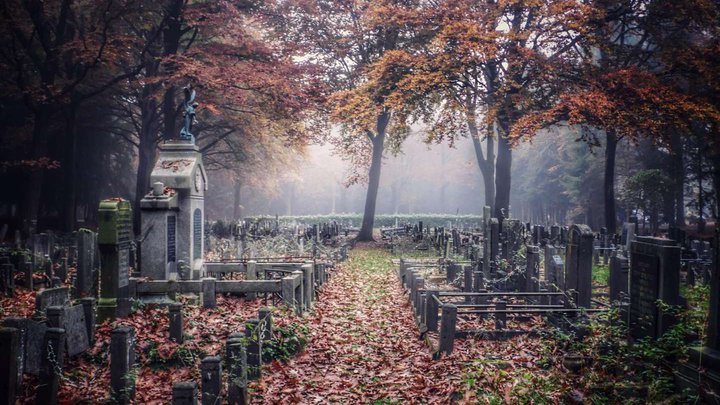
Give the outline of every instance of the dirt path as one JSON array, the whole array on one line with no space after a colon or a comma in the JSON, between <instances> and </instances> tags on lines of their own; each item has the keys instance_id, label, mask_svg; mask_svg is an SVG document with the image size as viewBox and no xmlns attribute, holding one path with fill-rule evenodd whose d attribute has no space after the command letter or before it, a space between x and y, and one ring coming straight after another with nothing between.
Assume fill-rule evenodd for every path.
<instances>
[{"instance_id":1,"label":"dirt path","mask_svg":"<svg viewBox=\"0 0 720 405\"><path fill-rule=\"evenodd\" d=\"M379 249L359 248L353 251L350 259L325 287L307 320L311 340L305 350L285 364L275 362L268 367L261 382L255 385L254 403L372 403L379 404L402 403L448 403L453 396L454 389L460 387L456 363L445 360L433 362L428 350L418 338L418 330L413 321L406 294L401 289L389 254Z\"/></svg>"}]
</instances>

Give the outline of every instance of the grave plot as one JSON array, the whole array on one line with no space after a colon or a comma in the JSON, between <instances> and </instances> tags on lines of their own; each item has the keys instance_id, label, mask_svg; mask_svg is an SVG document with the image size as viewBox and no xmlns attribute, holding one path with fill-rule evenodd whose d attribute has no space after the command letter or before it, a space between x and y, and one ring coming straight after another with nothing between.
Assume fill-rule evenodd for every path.
<instances>
[{"instance_id":1,"label":"grave plot","mask_svg":"<svg viewBox=\"0 0 720 405\"><path fill-rule=\"evenodd\" d=\"M44 234L34 238L36 243L28 252L0 257L2 306L0 335L2 359L8 359L1 403L32 402L47 404L86 402L142 403L192 400L193 386L199 386L204 403L215 403L219 397L234 403L248 402L247 380L260 379L263 362L288 358L301 349L306 339L303 316L314 307L320 293L352 246L334 223L300 229L284 227L265 232L267 226L251 225L246 236L252 239L251 249L233 258L204 251L214 247L205 245L202 196L204 177L201 158L193 145L168 143L163 147L153 175L154 187L141 203L144 240L134 240L131 235L132 212L128 200L108 199L99 203L99 231L80 230L70 236ZM292 243L302 245L308 243L306 254L284 248Z\"/></svg>"}]
</instances>

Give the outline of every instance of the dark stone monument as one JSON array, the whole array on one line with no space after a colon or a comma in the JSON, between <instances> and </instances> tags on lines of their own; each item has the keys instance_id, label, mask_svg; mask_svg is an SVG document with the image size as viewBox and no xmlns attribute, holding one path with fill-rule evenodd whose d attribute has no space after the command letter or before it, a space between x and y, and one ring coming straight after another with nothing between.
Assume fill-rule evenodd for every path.
<instances>
[{"instance_id":1,"label":"dark stone monument","mask_svg":"<svg viewBox=\"0 0 720 405\"><path fill-rule=\"evenodd\" d=\"M0 402L4 404L15 404L16 390L18 383L18 375L21 375L22 356L20 330L14 328L4 327L0 327L0 364L3 364L0 368Z\"/></svg>"},{"instance_id":2,"label":"dark stone monument","mask_svg":"<svg viewBox=\"0 0 720 405\"><path fill-rule=\"evenodd\" d=\"M96 234L91 231L85 229L81 229L76 233L77 247L77 270L75 286L77 291L76 296L83 297L93 293L93 283L95 279L95 270L94 266L96 247Z\"/></svg>"},{"instance_id":3,"label":"dark stone monument","mask_svg":"<svg viewBox=\"0 0 720 405\"><path fill-rule=\"evenodd\" d=\"M593 244L594 236L591 230L587 225L580 224L572 226L569 232L569 238L566 249L566 255L565 286L566 290L575 290L577 294L577 300L576 302L579 307L590 308L592 295L592 272Z\"/></svg>"},{"instance_id":4,"label":"dark stone monument","mask_svg":"<svg viewBox=\"0 0 720 405\"><path fill-rule=\"evenodd\" d=\"M636 241L631 243L630 274L630 334L635 338L651 337L658 338L669 328L673 321L672 317L660 309L657 304L658 299L668 305L679 305L680 248L673 240L650 237L636 237Z\"/></svg>"},{"instance_id":5,"label":"dark stone monument","mask_svg":"<svg viewBox=\"0 0 720 405\"><path fill-rule=\"evenodd\" d=\"M98 323L108 320L113 320L119 317L127 316L130 310L129 293L128 287L129 283L129 267L130 245L132 238L132 210L129 202L121 199L102 200L99 209L99 221L98 244L101 256L100 287L100 294L97 311Z\"/></svg>"}]
</instances>

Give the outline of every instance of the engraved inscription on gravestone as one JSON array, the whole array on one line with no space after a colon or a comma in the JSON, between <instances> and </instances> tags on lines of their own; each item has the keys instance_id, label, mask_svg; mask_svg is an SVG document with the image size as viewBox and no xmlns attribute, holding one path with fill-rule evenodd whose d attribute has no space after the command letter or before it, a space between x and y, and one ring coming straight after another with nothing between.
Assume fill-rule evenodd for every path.
<instances>
[{"instance_id":1,"label":"engraved inscription on gravestone","mask_svg":"<svg viewBox=\"0 0 720 405\"><path fill-rule=\"evenodd\" d=\"M118 287L125 287L129 285L129 248L120 248L118 254L119 267L118 268Z\"/></svg>"},{"instance_id":2,"label":"engraved inscription on gravestone","mask_svg":"<svg viewBox=\"0 0 720 405\"><path fill-rule=\"evenodd\" d=\"M167 263L171 263L176 261L176 216L172 215L168 215L167 218Z\"/></svg>"},{"instance_id":3,"label":"engraved inscription on gravestone","mask_svg":"<svg viewBox=\"0 0 720 405\"><path fill-rule=\"evenodd\" d=\"M646 336L657 337L657 333L658 311L657 304L659 284L658 273L659 267L658 258L653 255L636 254L634 258L636 262L631 275L631 284L630 325L632 335L638 337Z\"/></svg>"},{"instance_id":4,"label":"engraved inscription on gravestone","mask_svg":"<svg viewBox=\"0 0 720 405\"><path fill-rule=\"evenodd\" d=\"M200 259L202 258L202 216L200 208L195 208L193 215L193 260Z\"/></svg>"}]
</instances>

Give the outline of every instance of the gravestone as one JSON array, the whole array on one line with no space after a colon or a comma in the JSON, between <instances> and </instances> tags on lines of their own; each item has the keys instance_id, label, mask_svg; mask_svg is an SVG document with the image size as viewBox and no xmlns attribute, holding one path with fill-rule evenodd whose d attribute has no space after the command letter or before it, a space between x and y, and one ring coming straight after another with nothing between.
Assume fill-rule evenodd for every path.
<instances>
[{"instance_id":1,"label":"gravestone","mask_svg":"<svg viewBox=\"0 0 720 405\"><path fill-rule=\"evenodd\" d=\"M89 340L87 325L85 318L85 310L82 304L64 308L64 325L63 327L66 331L66 344L67 352L70 357L73 357L86 351L89 347Z\"/></svg>"},{"instance_id":2,"label":"gravestone","mask_svg":"<svg viewBox=\"0 0 720 405\"><path fill-rule=\"evenodd\" d=\"M566 249L565 290L575 290L577 293L577 306L585 308L590 308L592 295L592 272L593 244L594 236L590 228L586 225L581 224L572 226L569 232L569 239L567 243Z\"/></svg>"},{"instance_id":3,"label":"gravestone","mask_svg":"<svg viewBox=\"0 0 720 405\"><path fill-rule=\"evenodd\" d=\"M539 291L539 263L540 265L539 248L536 246L527 246L526 255L526 263L525 282L524 291L529 292L535 292Z\"/></svg>"},{"instance_id":4,"label":"gravestone","mask_svg":"<svg viewBox=\"0 0 720 405\"><path fill-rule=\"evenodd\" d=\"M43 315L49 306L64 306L68 304L70 300L69 289L65 287L54 288L44 289L38 292L36 296L35 307L36 314Z\"/></svg>"},{"instance_id":5,"label":"gravestone","mask_svg":"<svg viewBox=\"0 0 720 405\"><path fill-rule=\"evenodd\" d=\"M630 252L631 242L635 240L636 230L636 223L624 223L623 225L621 237L621 244L627 252Z\"/></svg>"},{"instance_id":6,"label":"gravestone","mask_svg":"<svg viewBox=\"0 0 720 405\"><path fill-rule=\"evenodd\" d=\"M100 287L100 297L98 301L97 316L98 323L107 320L111 320L128 315L130 310L129 293L129 266L130 246L132 238L132 210L129 202L122 199L109 199L100 202L99 213L99 219L98 244L101 256Z\"/></svg>"},{"instance_id":7,"label":"gravestone","mask_svg":"<svg viewBox=\"0 0 720 405\"><path fill-rule=\"evenodd\" d=\"M22 360L17 357L21 352L20 345L21 343L20 332L17 328L0 327L0 364L3 364L0 368L0 403L7 404L14 404L16 399L16 389L18 386L18 375Z\"/></svg>"},{"instance_id":8,"label":"gravestone","mask_svg":"<svg viewBox=\"0 0 720 405\"><path fill-rule=\"evenodd\" d=\"M492 280L494 276L499 247L499 221L495 218L491 218L488 222L488 233L485 237L483 268L485 275L485 280Z\"/></svg>"},{"instance_id":9,"label":"gravestone","mask_svg":"<svg viewBox=\"0 0 720 405\"><path fill-rule=\"evenodd\" d=\"M630 272L630 334L635 338L651 337L658 338L670 327L673 321L672 317L660 309L657 304L658 299L668 305L679 305L680 263L680 248L673 240L650 237L636 237L636 241L631 243Z\"/></svg>"},{"instance_id":10,"label":"gravestone","mask_svg":"<svg viewBox=\"0 0 720 405\"><path fill-rule=\"evenodd\" d=\"M611 257L609 269L609 288L610 300L613 302L621 300L628 297L629 289L629 260L620 252L618 251Z\"/></svg>"},{"instance_id":11,"label":"gravestone","mask_svg":"<svg viewBox=\"0 0 720 405\"><path fill-rule=\"evenodd\" d=\"M141 276L157 280L169 279L171 274L177 272L181 279L199 279L203 277L204 245L204 194L207 189L207 176L199 148L191 141L174 140L161 145L159 155L151 175L153 190L141 200L142 234L147 235L143 243L141 262ZM177 268L180 261L186 263L189 267L186 273Z\"/></svg>"},{"instance_id":12,"label":"gravestone","mask_svg":"<svg viewBox=\"0 0 720 405\"><path fill-rule=\"evenodd\" d=\"M85 229L80 229L76 235L77 244L76 289L77 293L76 296L81 297L92 294L96 271L94 266L96 247L96 233Z\"/></svg>"}]
</instances>

